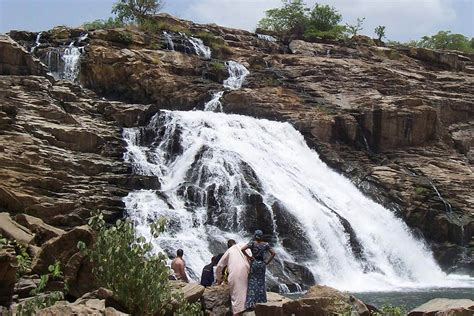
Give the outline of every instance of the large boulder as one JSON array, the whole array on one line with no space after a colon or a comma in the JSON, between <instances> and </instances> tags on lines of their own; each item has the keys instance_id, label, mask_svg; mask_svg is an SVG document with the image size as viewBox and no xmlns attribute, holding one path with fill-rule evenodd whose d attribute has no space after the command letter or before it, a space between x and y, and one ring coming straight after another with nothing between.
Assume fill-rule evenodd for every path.
<instances>
[{"instance_id":1,"label":"large boulder","mask_svg":"<svg viewBox=\"0 0 474 316\"><path fill-rule=\"evenodd\" d=\"M26 214L19 214L15 216L16 222L28 228L32 232L36 234L35 240L37 244L42 244L48 240L62 235L66 232L65 231L45 223L40 219Z\"/></svg>"},{"instance_id":2,"label":"large boulder","mask_svg":"<svg viewBox=\"0 0 474 316\"><path fill-rule=\"evenodd\" d=\"M12 219L9 214L4 212L5 213L0 213L0 234L10 240L14 240L20 244L26 246L30 244L34 240L35 236L29 229L19 224Z\"/></svg>"},{"instance_id":3,"label":"large boulder","mask_svg":"<svg viewBox=\"0 0 474 316\"><path fill-rule=\"evenodd\" d=\"M262 316L283 316L285 315L283 307L284 304L290 302L292 300L277 293L271 292L267 292L267 303L257 304L255 308L255 315Z\"/></svg>"},{"instance_id":4,"label":"large boulder","mask_svg":"<svg viewBox=\"0 0 474 316\"><path fill-rule=\"evenodd\" d=\"M48 266L52 264L57 260L61 263L61 267L65 267L73 255L79 252L77 245L78 241L82 241L89 245L93 242L93 235L89 226L79 226L64 234L55 238L51 239L44 244L41 249L39 254L34 259L32 265L32 269L35 273L42 274L47 272Z\"/></svg>"},{"instance_id":5,"label":"large boulder","mask_svg":"<svg viewBox=\"0 0 474 316\"><path fill-rule=\"evenodd\" d=\"M409 316L470 316L474 315L474 301L469 299L457 299L437 298L429 301L417 307L408 313Z\"/></svg>"},{"instance_id":6,"label":"large boulder","mask_svg":"<svg viewBox=\"0 0 474 316\"><path fill-rule=\"evenodd\" d=\"M24 48L9 37L5 35L0 35L0 75L47 75L47 68L40 62L41 61L30 54Z\"/></svg>"},{"instance_id":7,"label":"large boulder","mask_svg":"<svg viewBox=\"0 0 474 316\"><path fill-rule=\"evenodd\" d=\"M12 247L4 247L0 249L0 305L7 306L11 303L12 297L14 292L14 288L16 280L17 265L17 261L15 251Z\"/></svg>"},{"instance_id":8,"label":"large boulder","mask_svg":"<svg viewBox=\"0 0 474 316\"><path fill-rule=\"evenodd\" d=\"M221 284L223 285L214 286L205 288L202 298L201 302L204 310L211 315L224 315L231 311L230 301L230 297L229 288L227 284Z\"/></svg>"},{"instance_id":9,"label":"large boulder","mask_svg":"<svg viewBox=\"0 0 474 316\"><path fill-rule=\"evenodd\" d=\"M38 316L51 316L74 315L95 315L118 316L122 316L129 315L116 310L112 307L106 307L105 300L95 299L86 299L82 300L79 300L73 303L70 303L66 301L62 301L58 302L52 306L40 310L35 314Z\"/></svg>"}]
</instances>

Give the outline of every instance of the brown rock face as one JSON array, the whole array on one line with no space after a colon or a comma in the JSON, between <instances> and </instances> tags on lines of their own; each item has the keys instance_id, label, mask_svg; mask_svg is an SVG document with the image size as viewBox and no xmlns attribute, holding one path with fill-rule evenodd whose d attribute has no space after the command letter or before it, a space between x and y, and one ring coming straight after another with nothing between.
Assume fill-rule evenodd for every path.
<instances>
[{"instance_id":1,"label":"brown rock face","mask_svg":"<svg viewBox=\"0 0 474 316\"><path fill-rule=\"evenodd\" d=\"M17 264L16 254L14 249L9 247L4 247L0 249L0 305L7 306L11 303L12 297L14 292L14 288L16 280Z\"/></svg>"},{"instance_id":2,"label":"brown rock face","mask_svg":"<svg viewBox=\"0 0 474 316\"><path fill-rule=\"evenodd\" d=\"M348 43L310 43L295 39L288 43L266 41L249 32L210 25L200 25L176 20L177 25L194 33L207 32L222 40L229 51L225 58L239 61L251 71L241 90L225 92L222 100L224 111L288 122L300 131L325 162L351 179L363 192L398 214L417 232L430 242L438 259L448 266L456 264L472 268L472 261L461 262L472 257L474 175L472 171L473 155L472 137L474 129L474 76L472 56L421 49L402 49L375 46L363 37ZM163 35L122 29L90 31L88 44L81 58L80 82L102 96L121 100L152 104L145 106L100 100L91 91L63 82L52 83L43 77L29 76L0 76L0 133L0 162L8 175L0 175L0 207L9 212L26 212L42 219L49 224L71 227L82 224L91 209L104 209L111 218L120 214L122 207L120 199L131 187L160 187L151 178L126 178L128 168L120 161L123 150L119 126L133 126L144 123L159 109L189 110L202 107L214 91L223 90L215 63L223 60L204 60L184 47L179 51L166 50ZM80 29L57 28L47 33L36 54L44 58L49 47L69 42L80 34ZM37 74L32 69L28 61L20 63L28 74ZM33 40L32 34L15 34L25 40Z\"/></svg>"},{"instance_id":3,"label":"brown rock face","mask_svg":"<svg viewBox=\"0 0 474 316\"><path fill-rule=\"evenodd\" d=\"M9 75L46 75L47 71L46 67L36 58L32 58L30 54L21 46L9 37L4 35L0 35L0 74Z\"/></svg>"},{"instance_id":4,"label":"brown rock face","mask_svg":"<svg viewBox=\"0 0 474 316\"><path fill-rule=\"evenodd\" d=\"M456 299L436 298L438 299L433 299L421 305L409 312L408 316L423 316L427 315L446 316L450 315L453 316L466 316L474 314L474 301L467 299Z\"/></svg>"}]
</instances>

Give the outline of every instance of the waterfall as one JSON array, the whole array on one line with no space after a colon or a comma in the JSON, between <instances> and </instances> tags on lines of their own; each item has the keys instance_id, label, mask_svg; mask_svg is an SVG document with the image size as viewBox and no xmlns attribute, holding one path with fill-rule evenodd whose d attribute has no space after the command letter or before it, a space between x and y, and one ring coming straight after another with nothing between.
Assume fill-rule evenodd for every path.
<instances>
[{"instance_id":1,"label":"waterfall","mask_svg":"<svg viewBox=\"0 0 474 316\"><path fill-rule=\"evenodd\" d=\"M61 79L70 81L75 82L79 74L80 68L79 62L81 54L84 50L84 46L80 47L75 47L75 41L72 41L67 47L63 47L53 48L48 51L46 57L46 63L50 72L53 76L57 80ZM85 40L88 36L87 32L86 34L81 36L77 39L77 43L80 43Z\"/></svg>"},{"instance_id":2,"label":"waterfall","mask_svg":"<svg viewBox=\"0 0 474 316\"><path fill-rule=\"evenodd\" d=\"M74 82L79 74L79 61L81 53L80 48L74 46L74 42L71 42L69 47L65 48L63 53L61 57L64 63L64 70L62 74L62 79L68 80Z\"/></svg>"},{"instance_id":3,"label":"waterfall","mask_svg":"<svg viewBox=\"0 0 474 316\"><path fill-rule=\"evenodd\" d=\"M271 42L275 42L278 40L274 37L269 35L262 34L258 34L258 33L256 34L259 39L265 40Z\"/></svg>"},{"instance_id":4,"label":"waterfall","mask_svg":"<svg viewBox=\"0 0 474 316\"><path fill-rule=\"evenodd\" d=\"M317 153L308 147L302 135L289 124L236 115L198 111L174 112L169 111L156 114L145 127L124 129L123 135L128 147L123 159L131 164L135 173L160 178L161 190L139 190L130 192L124 199L127 216L134 222L138 233L153 242L156 251L172 254L179 248L183 248L190 276L197 280L203 267L212 256L223 250L227 239L232 238L238 241L248 241L253 230L258 227L274 237L272 243L279 260L306 267L319 283L350 291L377 291L427 287L473 286L473 280L465 276L446 275L438 266L424 243L413 236L406 224L390 211L366 197L347 179L332 170L321 161ZM166 232L156 240L152 238L148 224L163 216L168 220ZM279 265L276 261L269 266L272 271L271 278L282 279L285 273L278 273Z\"/></svg>"},{"instance_id":5,"label":"waterfall","mask_svg":"<svg viewBox=\"0 0 474 316\"><path fill-rule=\"evenodd\" d=\"M241 88L246 76L250 73L243 65L237 62L233 61L227 61L226 63L226 67L229 73L229 78L225 80L223 84L225 88L232 90L237 90Z\"/></svg>"},{"instance_id":6,"label":"waterfall","mask_svg":"<svg viewBox=\"0 0 474 316\"><path fill-rule=\"evenodd\" d=\"M244 66L237 62L233 61L227 61L225 64L229 74L229 77L223 82L224 88L232 90L236 90L240 89L244 81L246 76L250 73ZM222 111L222 104L220 100L224 93L224 91L221 91L214 93L212 99L204 105L204 111L215 111L217 110Z\"/></svg>"},{"instance_id":7,"label":"waterfall","mask_svg":"<svg viewBox=\"0 0 474 316\"><path fill-rule=\"evenodd\" d=\"M189 41L193 46L196 54L206 59L211 59L211 49L205 45L201 39L193 37L189 37L188 39Z\"/></svg>"},{"instance_id":8,"label":"waterfall","mask_svg":"<svg viewBox=\"0 0 474 316\"><path fill-rule=\"evenodd\" d=\"M163 31L163 35L164 35L168 51L169 50L174 51L175 49L174 50L174 45L171 35L169 34L165 31Z\"/></svg>"},{"instance_id":9,"label":"waterfall","mask_svg":"<svg viewBox=\"0 0 474 316\"><path fill-rule=\"evenodd\" d=\"M35 49L40 45L40 40L42 33L43 32L39 32L37 35L35 43L36 44L32 47L31 48L30 53L34 53Z\"/></svg>"},{"instance_id":10,"label":"waterfall","mask_svg":"<svg viewBox=\"0 0 474 316\"><path fill-rule=\"evenodd\" d=\"M212 99L205 104L204 107L204 111L215 111L217 110L222 111L222 104L220 101L220 99L223 95L224 91L221 91L214 93Z\"/></svg>"}]
</instances>

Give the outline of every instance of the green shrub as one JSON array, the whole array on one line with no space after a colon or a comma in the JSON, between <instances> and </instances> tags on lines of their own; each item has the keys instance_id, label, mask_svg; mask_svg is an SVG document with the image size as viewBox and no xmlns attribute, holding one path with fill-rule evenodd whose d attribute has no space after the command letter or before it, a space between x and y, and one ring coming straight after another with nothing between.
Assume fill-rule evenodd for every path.
<instances>
[{"instance_id":1,"label":"green shrub","mask_svg":"<svg viewBox=\"0 0 474 316\"><path fill-rule=\"evenodd\" d=\"M26 300L18 305L15 315L22 316L30 316L35 315L37 311L48 307L53 305L59 301L64 300L64 294L59 291L54 291L49 293L38 296L33 297Z\"/></svg>"},{"instance_id":2,"label":"green shrub","mask_svg":"<svg viewBox=\"0 0 474 316\"><path fill-rule=\"evenodd\" d=\"M210 67L211 67L213 71L217 72L221 72L226 70L225 64L222 62L214 61L210 63Z\"/></svg>"},{"instance_id":3,"label":"green shrub","mask_svg":"<svg viewBox=\"0 0 474 316\"><path fill-rule=\"evenodd\" d=\"M110 17L106 20L100 19L92 21L93 22L86 22L82 24L82 27L86 29L87 30L104 29L108 29L124 27L125 25L123 22L116 18Z\"/></svg>"},{"instance_id":4,"label":"green shrub","mask_svg":"<svg viewBox=\"0 0 474 316\"><path fill-rule=\"evenodd\" d=\"M415 190L416 194L421 195L426 195L431 191L424 187L416 187Z\"/></svg>"},{"instance_id":5,"label":"green shrub","mask_svg":"<svg viewBox=\"0 0 474 316\"><path fill-rule=\"evenodd\" d=\"M191 315L201 308L196 305L188 304L182 296L172 291L169 279L169 269L166 265L166 258L164 254L152 254L152 244L146 241L144 237L136 237L133 225L128 220L123 221L119 220L112 226L107 227L101 213L97 213L89 221L89 225L97 231L97 236L94 244L91 249L85 249L85 243L79 242L78 247L88 256L93 264L93 272L98 284L113 291L116 298L126 306L132 314L141 315L163 315L175 306L180 306L179 313ZM166 222L162 220L150 226L155 239L163 230Z\"/></svg>"},{"instance_id":6,"label":"green shrub","mask_svg":"<svg viewBox=\"0 0 474 316\"><path fill-rule=\"evenodd\" d=\"M6 238L0 235L0 249L6 246L13 247L15 251L16 255L17 263L17 278L29 272L30 272L32 260L27 251L26 247L20 244L16 240L10 241Z\"/></svg>"},{"instance_id":7,"label":"green shrub","mask_svg":"<svg viewBox=\"0 0 474 316\"><path fill-rule=\"evenodd\" d=\"M374 30L374 33L378 36L378 40L381 41L382 41L383 38L385 38L385 31L386 27L381 25L377 26Z\"/></svg>"},{"instance_id":8,"label":"green shrub","mask_svg":"<svg viewBox=\"0 0 474 316\"><path fill-rule=\"evenodd\" d=\"M407 315L407 311L406 311L405 307L401 306L383 305L380 309L380 313L376 313L371 315L378 316L402 316Z\"/></svg>"},{"instance_id":9,"label":"green shrub","mask_svg":"<svg viewBox=\"0 0 474 316\"><path fill-rule=\"evenodd\" d=\"M273 9L266 11L266 17L259 21L258 27L262 29L276 32L281 35L290 34L295 34L306 39L310 39L329 38L333 39L342 38L345 30L344 26L338 24L342 21L342 15L334 8L329 6L316 3L312 9L306 7L302 0L282 0L283 4L282 8Z\"/></svg>"}]
</instances>

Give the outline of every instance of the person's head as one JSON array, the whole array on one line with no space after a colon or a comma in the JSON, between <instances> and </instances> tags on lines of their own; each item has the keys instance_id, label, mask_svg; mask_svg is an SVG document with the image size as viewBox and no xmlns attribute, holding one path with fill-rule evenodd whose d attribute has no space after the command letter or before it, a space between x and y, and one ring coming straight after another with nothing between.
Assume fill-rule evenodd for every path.
<instances>
[{"instance_id":1,"label":"person's head","mask_svg":"<svg viewBox=\"0 0 474 316\"><path fill-rule=\"evenodd\" d=\"M218 264L217 256L213 256L211 260L212 265L215 266Z\"/></svg>"},{"instance_id":2,"label":"person's head","mask_svg":"<svg viewBox=\"0 0 474 316\"><path fill-rule=\"evenodd\" d=\"M262 231L258 229L259 230L256 230L254 234L255 240L260 241L261 241L263 236L263 232Z\"/></svg>"},{"instance_id":3,"label":"person's head","mask_svg":"<svg viewBox=\"0 0 474 316\"><path fill-rule=\"evenodd\" d=\"M182 257L184 252L183 251L182 249L178 249L177 252L177 257L181 257L180 258Z\"/></svg>"},{"instance_id":4,"label":"person's head","mask_svg":"<svg viewBox=\"0 0 474 316\"><path fill-rule=\"evenodd\" d=\"M235 240L231 239L229 239L227 243L227 247L229 248L236 244Z\"/></svg>"}]
</instances>

